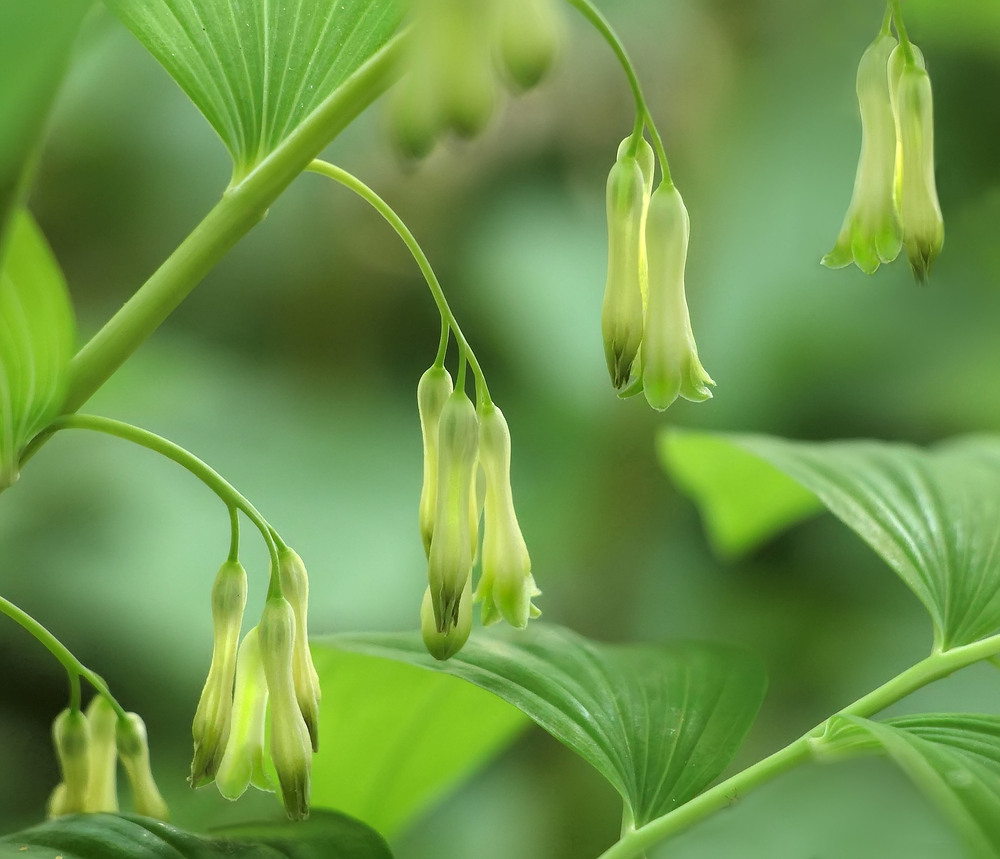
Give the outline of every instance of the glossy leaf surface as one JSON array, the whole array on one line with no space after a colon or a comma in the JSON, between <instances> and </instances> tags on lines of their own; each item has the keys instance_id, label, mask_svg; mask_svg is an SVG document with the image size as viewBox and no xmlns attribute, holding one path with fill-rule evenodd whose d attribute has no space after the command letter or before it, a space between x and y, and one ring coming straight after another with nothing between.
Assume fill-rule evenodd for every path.
<instances>
[{"instance_id":1,"label":"glossy leaf surface","mask_svg":"<svg viewBox=\"0 0 1000 859\"><path fill-rule=\"evenodd\" d=\"M593 642L562 628L537 624L525 631L492 631L474 635L460 653L446 662L438 662L426 653L419 635L403 634L333 636L322 640L327 645L397 660L463 678L515 705L552 735L592 764L620 793L640 825L697 795L721 773L741 744L759 708L766 684L763 668L754 656L741 649L689 642L667 645L610 645Z\"/></svg>"}]
</instances>

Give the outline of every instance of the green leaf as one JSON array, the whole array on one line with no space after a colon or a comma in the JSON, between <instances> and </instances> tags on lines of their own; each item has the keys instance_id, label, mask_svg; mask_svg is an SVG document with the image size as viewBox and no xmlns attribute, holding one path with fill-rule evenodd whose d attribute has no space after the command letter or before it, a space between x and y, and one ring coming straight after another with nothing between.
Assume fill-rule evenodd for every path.
<instances>
[{"instance_id":1,"label":"green leaf","mask_svg":"<svg viewBox=\"0 0 1000 859\"><path fill-rule=\"evenodd\" d=\"M0 838L0 859L19 859L36 855L50 858L57 853L64 859L110 859L115 856L133 859L283 859L391 859L392 853L380 835L359 822L342 815L322 811L313 813L307 821L296 823L266 823L227 827L207 836L191 834L163 822L135 815L88 814L59 818L29 829Z\"/></svg>"},{"instance_id":2,"label":"green leaf","mask_svg":"<svg viewBox=\"0 0 1000 859\"><path fill-rule=\"evenodd\" d=\"M340 809L390 837L426 807L505 746L523 729L527 721L520 711L476 687L447 675L431 673L407 664L314 644L312 648L323 691L321 714L321 746L312 766L312 806Z\"/></svg>"},{"instance_id":3,"label":"green leaf","mask_svg":"<svg viewBox=\"0 0 1000 859\"><path fill-rule=\"evenodd\" d=\"M952 820L977 856L994 857L1000 855L1000 717L988 715L929 714L895 719L882 723L855 717L839 716L832 719L827 733L817 743L818 751L849 752L876 749L888 755Z\"/></svg>"},{"instance_id":4,"label":"green leaf","mask_svg":"<svg viewBox=\"0 0 1000 859\"><path fill-rule=\"evenodd\" d=\"M724 437L687 432L673 429L660 435L658 448L662 463L681 490L699 501L708 536L714 549L723 557L734 558L753 550L777 534L824 509L815 495L790 478Z\"/></svg>"},{"instance_id":5,"label":"green leaf","mask_svg":"<svg viewBox=\"0 0 1000 859\"><path fill-rule=\"evenodd\" d=\"M398 26L402 14L398 0L339 0L325 4L309 0L104 0L172 76L215 129L234 159L234 180L246 174L298 128L359 66L387 42Z\"/></svg>"},{"instance_id":6,"label":"green leaf","mask_svg":"<svg viewBox=\"0 0 1000 859\"><path fill-rule=\"evenodd\" d=\"M330 646L401 661L468 680L518 707L539 725L594 766L620 793L639 825L666 812L698 794L720 774L740 746L759 708L767 684L763 668L755 657L742 649L699 643L660 645L611 645L595 643L562 628L537 624L524 631L490 631L474 636L457 656L440 663L427 654L418 634L332 636L321 640Z\"/></svg>"},{"instance_id":7,"label":"green leaf","mask_svg":"<svg viewBox=\"0 0 1000 859\"><path fill-rule=\"evenodd\" d=\"M88 0L0 0L0 137L0 242L3 236L9 214L18 201L23 183L24 166L37 142L50 104L67 65L71 47L82 19L91 4Z\"/></svg>"},{"instance_id":8,"label":"green leaf","mask_svg":"<svg viewBox=\"0 0 1000 859\"><path fill-rule=\"evenodd\" d=\"M985 436L960 439L925 450L908 445L866 441L804 443L760 436L717 436L716 441L753 455L810 491L832 512L867 542L897 573L927 608L935 628L935 645L944 651L1000 632L1000 464L1000 438ZM719 487L704 484L699 501L712 497Z\"/></svg>"},{"instance_id":9,"label":"green leaf","mask_svg":"<svg viewBox=\"0 0 1000 859\"><path fill-rule=\"evenodd\" d=\"M0 275L0 491L17 479L19 458L25 444L55 416L63 402L73 341L73 316L63 277L42 235L30 216L22 211L14 215Z\"/></svg>"}]
</instances>

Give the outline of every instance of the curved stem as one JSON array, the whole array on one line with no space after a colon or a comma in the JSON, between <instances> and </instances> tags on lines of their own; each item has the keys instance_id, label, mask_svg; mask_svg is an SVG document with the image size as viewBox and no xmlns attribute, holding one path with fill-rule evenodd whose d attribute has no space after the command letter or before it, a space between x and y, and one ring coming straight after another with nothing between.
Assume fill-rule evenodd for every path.
<instances>
[{"instance_id":1,"label":"curved stem","mask_svg":"<svg viewBox=\"0 0 1000 859\"><path fill-rule=\"evenodd\" d=\"M30 634L52 654L68 673L70 688L70 705L72 709L79 709L80 705L79 678L84 678L94 689L107 698L119 717L124 717L125 711L111 693L106 684L97 674L84 665L50 632L41 624L9 600L0 596L0 612L16 622Z\"/></svg>"},{"instance_id":2,"label":"curved stem","mask_svg":"<svg viewBox=\"0 0 1000 859\"><path fill-rule=\"evenodd\" d=\"M685 803L672 811L622 835L619 841L601 855L598 859L637 859L645 850L693 825L717 810L734 802L749 790L810 759L812 742L824 734L829 718L787 746ZM969 665L1000 654L1000 634L979 641L945 651L937 651L899 674L886 683L834 714L870 717L922 687Z\"/></svg>"},{"instance_id":3,"label":"curved stem","mask_svg":"<svg viewBox=\"0 0 1000 859\"><path fill-rule=\"evenodd\" d=\"M890 0L889 5L898 36L900 45L906 65L913 65L915 61L912 45L909 39L902 16L899 0Z\"/></svg>"},{"instance_id":4,"label":"curved stem","mask_svg":"<svg viewBox=\"0 0 1000 859\"><path fill-rule=\"evenodd\" d=\"M649 130L653 146L659 162L663 181L669 188L673 184L662 139L644 99L641 86L633 65L621 41L605 17L593 4L590 0L567 0L570 4L580 12L610 46L622 68L632 92L637 115L636 124L639 129L644 124Z\"/></svg>"},{"instance_id":5,"label":"curved stem","mask_svg":"<svg viewBox=\"0 0 1000 859\"><path fill-rule=\"evenodd\" d=\"M228 558L229 562L238 562L239 558L239 549L240 531L238 513L239 512L237 507L231 505L227 508L230 516L231 537Z\"/></svg>"},{"instance_id":6,"label":"curved stem","mask_svg":"<svg viewBox=\"0 0 1000 859\"><path fill-rule=\"evenodd\" d=\"M483 405L492 405L484 374L477 359L462 331L439 282L426 256L408 227L389 205L365 183L348 172L330 163L318 159L311 162L308 170L330 178L352 191L367 202L387 221L407 247L423 275L441 316L447 323L454 334L461 353L467 358L476 381L477 397Z\"/></svg>"},{"instance_id":7,"label":"curved stem","mask_svg":"<svg viewBox=\"0 0 1000 859\"><path fill-rule=\"evenodd\" d=\"M450 323L442 316L441 331L438 350L435 359L434 366L443 368L450 336Z\"/></svg>"}]
</instances>

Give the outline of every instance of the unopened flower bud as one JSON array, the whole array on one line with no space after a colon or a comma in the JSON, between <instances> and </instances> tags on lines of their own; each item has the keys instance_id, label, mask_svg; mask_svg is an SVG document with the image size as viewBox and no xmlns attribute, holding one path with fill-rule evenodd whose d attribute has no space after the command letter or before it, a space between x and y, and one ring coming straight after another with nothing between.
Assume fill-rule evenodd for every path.
<instances>
[{"instance_id":1,"label":"unopened flower bud","mask_svg":"<svg viewBox=\"0 0 1000 859\"><path fill-rule=\"evenodd\" d=\"M530 618L540 613L531 603L531 598L540 594L532 576L529 554L516 517L510 484L510 440L509 429L500 409L490 404L479 411L479 459L486 477L485 516L482 555L482 574L476 590L476 599L482 602L483 624L488 625L502 617L513 627L524 628Z\"/></svg>"},{"instance_id":2,"label":"unopened flower bud","mask_svg":"<svg viewBox=\"0 0 1000 859\"><path fill-rule=\"evenodd\" d=\"M428 578L436 630L443 634L458 623L461 595L470 576L478 538L477 523L473 516L473 491L478 443L478 424L475 407L462 390L457 389L448 398L441 412L439 424L437 495L433 535L428 561Z\"/></svg>"},{"instance_id":3,"label":"unopened flower bud","mask_svg":"<svg viewBox=\"0 0 1000 859\"><path fill-rule=\"evenodd\" d=\"M889 33L879 35L864 53L858 67L856 88L862 123L862 142L852 198L835 246L822 260L823 265L836 269L854 262L863 271L871 275L882 263L894 260L899 252L902 240L901 228L893 197L893 182L896 154L896 130L889 88L888 60L897 42Z\"/></svg>"},{"instance_id":4,"label":"unopened flower bud","mask_svg":"<svg viewBox=\"0 0 1000 859\"><path fill-rule=\"evenodd\" d=\"M87 708L86 715L90 730L89 775L86 804L86 811L114 813L119 810L117 792L117 754L116 733L117 715L109 700L101 694L94 696Z\"/></svg>"},{"instance_id":5,"label":"unopened flower bud","mask_svg":"<svg viewBox=\"0 0 1000 859\"><path fill-rule=\"evenodd\" d=\"M494 108L495 92L491 53L494 10L492 0L425 0L426 12L437 16L434 34L440 64L439 79L444 120L456 134L469 138L477 134L485 127Z\"/></svg>"},{"instance_id":6,"label":"unopened flower bud","mask_svg":"<svg viewBox=\"0 0 1000 859\"><path fill-rule=\"evenodd\" d=\"M250 784L263 790L272 790L264 768L265 723L268 698L268 688L260 653L258 627L253 627L243 638L237 658L231 729L225 751L217 771L215 779L218 790L227 799L234 800L240 797Z\"/></svg>"},{"instance_id":7,"label":"unopened flower bud","mask_svg":"<svg viewBox=\"0 0 1000 859\"><path fill-rule=\"evenodd\" d=\"M194 751L189 782L196 787L211 781L215 774L224 751L230 728L234 674L239 636L247 595L247 575L239 561L227 560L219 569L212 587L213 651L211 664L192 725Z\"/></svg>"},{"instance_id":8,"label":"unopened flower bud","mask_svg":"<svg viewBox=\"0 0 1000 859\"><path fill-rule=\"evenodd\" d=\"M53 740L62 780L49 800L49 817L86 811L89 779L90 726L84 714L79 710L65 709L54 720L52 732Z\"/></svg>"},{"instance_id":9,"label":"unopened flower bud","mask_svg":"<svg viewBox=\"0 0 1000 859\"><path fill-rule=\"evenodd\" d=\"M283 805L289 818L297 820L307 818L309 811L310 771L312 749L311 739L296 698L293 677L293 654L295 642L295 619L293 610L286 599L280 597L267 600L258 629L260 651L269 693L269 706L271 718L270 751L281 789Z\"/></svg>"},{"instance_id":10,"label":"unopened flower bud","mask_svg":"<svg viewBox=\"0 0 1000 859\"><path fill-rule=\"evenodd\" d=\"M644 179L641 167L635 157L626 155L617 160L610 172L607 184L608 260L607 278L601 317L605 356L614 387L620 390L628 384L643 335L643 288L641 284L643 267L641 247L642 222L645 206Z\"/></svg>"},{"instance_id":11,"label":"unopened flower bud","mask_svg":"<svg viewBox=\"0 0 1000 859\"><path fill-rule=\"evenodd\" d=\"M465 585L460 598L457 622L443 632L438 631L435 619L430 588L424 591L420 612L422 637L427 650L434 658L443 661L452 657L465 645L471 631L472 604L473 600L470 576Z\"/></svg>"},{"instance_id":12,"label":"unopened flower bud","mask_svg":"<svg viewBox=\"0 0 1000 859\"><path fill-rule=\"evenodd\" d=\"M713 396L707 386L715 384L701 365L690 322L685 293L684 277L689 231L688 211L674 185L661 184L651 196L646 219L646 247L649 281L645 333L642 346L644 392L650 405L657 410L664 410L679 396L694 402L702 401Z\"/></svg>"},{"instance_id":13,"label":"unopened flower bud","mask_svg":"<svg viewBox=\"0 0 1000 859\"><path fill-rule=\"evenodd\" d=\"M423 481L419 505L419 525L426 555L429 554L433 532L437 495L438 449L438 428L441 411L453 388L451 376L443 367L434 365L422 375L418 383L417 394L418 408L423 444Z\"/></svg>"},{"instance_id":14,"label":"unopened flower bud","mask_svg":"<svg viewBox=\"0 0 1000 859\"><path fill-rule=\"evenodd\" d=\"M558 47L559 37L559 21L557 13L551 0L503 0L498 5L499 21L499 52L511 80L518 89L525 90L535 87L551 66Z\"/></svg>"},{"instance_id":15,"label":"unopened flower bud","mask_svg":"<svg viewBox=\"0 0 1000 859\"><path fill-rule=\"evenodd\" d=\"M282 594L292 607L295 620L295 640L293 650L293 681L297 700L309 733L313 751L318 751L319 707L321 692L318 675L314 666L309 646L307 621L309 584L305 565L297 553L286 547L278 549L279 567L279 578Z\"/></svg>"},{"instance_id":16,"label":"unopened flower bud","mask_svg":"<svg viewBox=\"0 0 1000 859\"><path fill-rule=\"evenodd\" d=\"M168 809L155 783L151 770L147 734L143 720L135 713L127 713L124 719L119 719L116 726L116 738L119 757L125 769L131 788L134 811L138 814L163 820L168 819Z\"/></svg>"}]
</instances>

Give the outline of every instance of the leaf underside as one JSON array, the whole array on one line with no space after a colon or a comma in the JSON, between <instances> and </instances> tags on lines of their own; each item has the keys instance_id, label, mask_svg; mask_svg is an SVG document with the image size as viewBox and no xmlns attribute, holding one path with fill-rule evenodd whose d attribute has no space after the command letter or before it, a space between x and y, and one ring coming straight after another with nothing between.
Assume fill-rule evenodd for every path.
<instances>
[{"instance_id":1,"label":"leaf underside","mask_svg":"<svg viewBox=\"0 0 1000 859\"><path fill-rule=\"evenodd\" d=\"M405 662L465 679L518 707L539 725L594 766L619 791L639 826L697 795L721 773L741 745L763 698L767 678L758 660L743 649L700 643L631 646L599 644L552 625L537 625L525 631L489 631L474 637L457 656L440 663L427 654L418 634L340 635L320 639L324 645Z\"/></svg>"}]
</instances>

